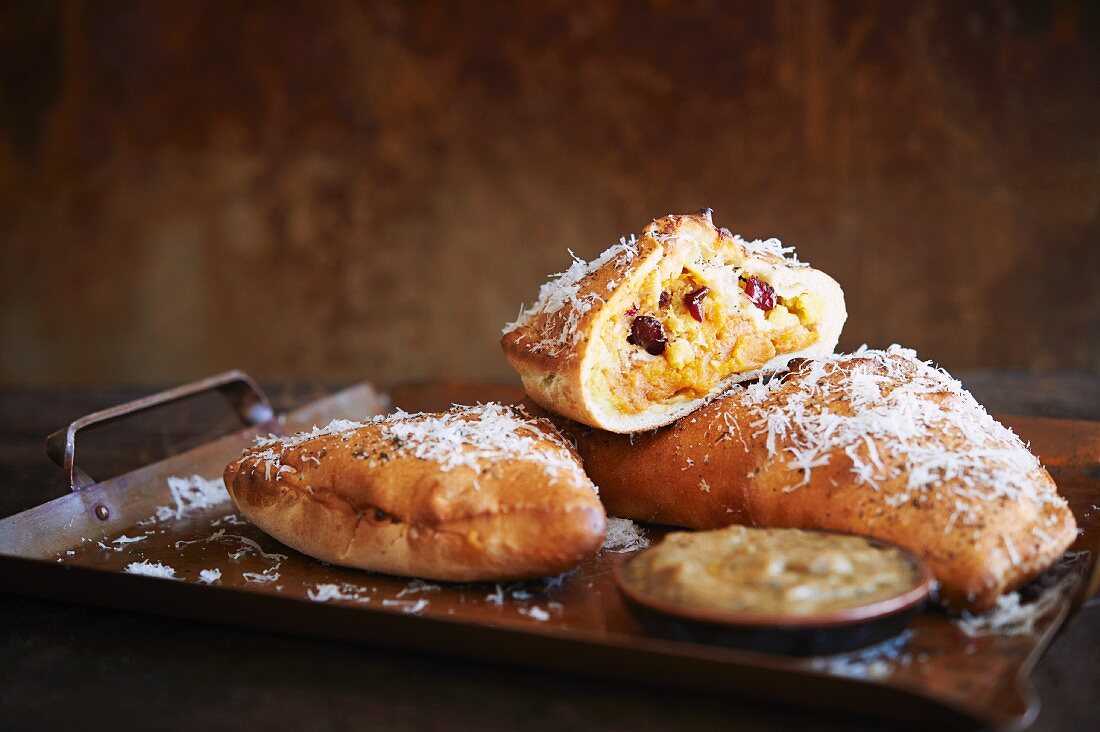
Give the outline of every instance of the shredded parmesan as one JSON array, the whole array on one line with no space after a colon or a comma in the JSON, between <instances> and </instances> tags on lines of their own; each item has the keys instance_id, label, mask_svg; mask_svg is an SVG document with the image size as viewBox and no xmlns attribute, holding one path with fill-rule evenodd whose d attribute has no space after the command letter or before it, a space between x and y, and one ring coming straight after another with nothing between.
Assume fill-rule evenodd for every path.
<instances>
[{"instance_id":1,"label":"shredded parmesan","mask_svg":"<svg viewBox=\"0 0 1100 732\"><path fill-rule=\"evenodd\" d=\"M651 544L644 532L639 526L629 519L613 517L607 517L607 530L603 550L613 552L629 552L639 550L647 547Z\"/></svg>"},{"instance_id":2,"label":"shredded parmesan","mask_svg":"<svg viewBox=\"0 0 1100 732\"><path fill-rule=\"evenodd\" d=\"M400 608L404 613L411 614L417 614L424 610L429 604L426 599L422 598L415 601L395 599L384 599L381 604L385 607L389 607Z\"/></svg>"},{"instance_id":3,"label":"shredded parmesan","mask_svg":"<svg viewBox=\"0 0 1100 732\"><path fill-rule=\"evenodd\" d=\"M126 573L166 579L177 579L174 568L158 562L149 562L147 559L140 562L133 562L127 565L124 570Z\"/></svg>"},{"instance_id":4,"label":"shredded parmesan","mask_svg":"<svg viewBox=\"0 0 1100 732\"><path fill-rule=\"evenodd\" d=\"M122 535L111 541L112 544L119 545L120 548L125 545L146 540L149 537L146 535L138 537L129 537L125 535Z\"/></svg>"},{"instance_id":5,"label":"shredded parmesan","mask_svg":"<svg viewBox=\"0 0 1100 732\"><path fill-rule=\"evenodd\" d=\"M733 240L745 248L751 256L767 256L776 257L784 260L786 264L799 267L807 267L807 264L799 261L794 247L785 247L778 238L746 240L739 235L734 235Z\"/></svg>"},{"instance_id":6,"label":"shredded parmesan","mask_svg":"<svg viewBox=\"0 0 1100 732\"><path fill-rule=\"evenodd\" d=\"M1035 479L1042 466L1013 432L994 420L962 385L943 371L917 358L914 351L895 345L886 350L870 350L864 346L851 355L832 355L802 363L794 389L782 378L731 387L727 393L749 411L756 437L763 437L769 457L784 456L793 477L785 490L797 490L808 483L814 469L827 465L838 451L849 458L854 482L879 491L883 483L904 476L902 487L883 499L893 506L924 499L929 491L943 489L949 492L955 508L950 523L975 520L980 502L1001 499L1032 502L1036 506L1065 503L1054 491L1039 490L1043 483ZM1006 536L1005 547L1013 562L1020 558Z\"/></svg>"},{"instance_id":7,"label":"shredded parmesan","mask_svg":"<svg viewBox=\"0 0 1100 732\"><path fill-rule=\"evenodd\" d=\"M557 355L575 345L579 336L577 325L581 317L591 309L601 297L593 292L585 296L579 296L584 280L614 260L621 263L629 262L638 253L637 238L632 235L629 239L621 238L619 243L606 250L597 258L587 262L578 258L570 251L573 262L567 270L552 276L551 280L541 286L537 300L530 308L521 310L516 320L503 327L504 333L523 327L538 315L547 316L548 326L543 330L547 333L556 332L557 336L544 338L532 344L532 350L546 352L551 355ZM607 289L612 290L618 284L611 281Z\"/></svg>"},{"instance_id":8,"label":"shredded parmesan","mask_svg":"<svg viewBox=\"0 0 1100 732\"><path fill-rule=\"evenodd\" d=\"M250 572L246 572L242 574L243 579L247 582L259 584L265 584L276 581L280 578L280 574L277 570L279 565L276 565L267 569L260 573Z\"/></svg>"},{"instance_id":9,"label":"shredded parmesan","mask_svg":"<svg viewBox=\"0 0 1100 732\"><path fill-rule=\"evenodd\" d=\"M425 592L437 592L442 589L440 585L432 584L420 579L413 579L407 586L395 595L400 598L409 594L413 594Z\"/></svg>"},{"instance_id":10,"label":"shredded parmesan","mask_svg":"<svg viewBox=\"0 0 1100 732\"><path fill-rule=\"evenodd\" d=\"M396 438L416 457L438 463L443 471L465 466L480 474L486 461L490 464L518 460L539 463L552 476L565 474L588 482L567 441L555 431L546 430L523 410L495 403L473 406L457 406L442 414L411 414L400 411L387 418L378 418L384 433ZM542 447L547 441L553 449Z\"/></svg>"},{"instance_id":11,"label":"shredded parmesan","mask_svg":"<svg viewBox=\"0 0 1100 732\"><path fill-rule=\"evenodd\" d=\"M519 608L518 611L521 614L526 615L537 621L544 622L550 619L550 613L536 605L529 608Z\"/></svg>"},{"instance_id":12,"label":"shredded parmesan","mask_svg":"<svg viewBox=\"0 0 1100 732\"><path fill-rule=\"evenodd\" d=\"M353 601L363 603L369 602L371 598L363 596L367 589L349 584L318 583L312 588L307 588L307 597L313 602L327 602L333 600Z\"/></svg>"},{"instance_id":13,"label":"shredded parmesan","mask_svg":"<svg viewBox=\"0 0 1100 732\"><path fill-rule=\"evenodd\" d=\"M319 436L340 435L349 440L357 430L373 426L380 430L381 436L392 444L394 453L435 462L443 472L464 467L479 475L502 462L521 461L538 463L553 480L563 477L590 484L569 444L556 430L548 429L542 420L534 418L521 408L492 403L470 406L456 406L444 413L409 413L399 409L390 415L377 416L366 422L335 421L324 427L316 427L311 431L288 437L268 437L257 440L257 450L247 457L263 466L265 477L278 476L290 468L282 463L282 456L288 448L297 447ZM364 454L364 459L374 461L375 457Z\"/></svg>"},{"instance_id":14,"label":"shredded parmesan","mask_svg":"<svg viewBox=\"0 0 1100 732\"><path fill-rule=\"evenodd\" d=\"M200 571L199 582L205 584L210 585L220 580L222 574L220 569L214 568L216 569L204 569Z\"/></svg>"},{"instance_id":15,"label":"shredded parmesan","mask_svg":"<svg viewBox=\"0 0 1100 732\"><path fill-rule=\"evenodd\" d=\"M145 524L181 518L190 511L214 507L231 499L221 478L207 479L197 475L187 477L169 476L166 481L175 506L159 506L152 518L138 523Z\"/></svg>"},{"instance_id":16,"label":"shredded parmesan","mask_svg":"<svg viewBox=\"0 0 1100 732\"><path fill-rule=\"evenodd\" d=\"M227 533L223 530L220 530L203 541L211 542L222 540L234 540L239 542L239 548L235 551L229 553L229 557L234 560L239 560L251 552L269 561L280 562L287 560L287 556L279 553L267 552L254 540L247 537Z\"/></svg>"},{"instance_id":17,"label":"shredded parmesan","mask_svg":"<svg viewBox=\"0 0 1100 732\"><path fill-rule=\"evenodd\" d=\"M1069 572L1043 589L1035 600L1025 604L1017 591L998 597L994 608L985 614L975 615L965 612L953 622L967 637L978 637L991 635L1006 636L1035 635L1045 627L1045 622L1080 581L1080 576Z\"/></svg>"}]
</instances>

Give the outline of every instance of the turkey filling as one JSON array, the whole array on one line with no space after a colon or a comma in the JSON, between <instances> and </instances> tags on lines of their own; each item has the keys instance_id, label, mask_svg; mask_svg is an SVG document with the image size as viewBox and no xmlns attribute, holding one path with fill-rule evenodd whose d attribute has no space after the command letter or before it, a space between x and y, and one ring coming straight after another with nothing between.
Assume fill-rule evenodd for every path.
<instances>
[{"instance_id":1,"label":"turkey filling","mask_svg":"<svg viewBox=\"0 0 1100 732\"><path fill-rule=\"evenodd\" d=\"M816 342L823 304L814 292L777 292L768 279L768 272L749 272L738 256L731 261L677 265L671 277L667 266L655 269L634 293L633 302L613 316L603 332L605 354L603 377L617 409L636 415L656 403L671 404L703 397L730 375L756 370L777 356L802 350Z\"/></svg>"}]
</instances>

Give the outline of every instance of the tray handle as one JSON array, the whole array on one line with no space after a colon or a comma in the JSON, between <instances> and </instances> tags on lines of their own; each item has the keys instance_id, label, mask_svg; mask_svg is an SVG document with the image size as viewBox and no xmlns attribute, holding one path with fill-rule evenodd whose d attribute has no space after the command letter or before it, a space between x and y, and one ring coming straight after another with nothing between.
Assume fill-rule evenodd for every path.
<instances>
[{"instance_id":1,"label":"tray handle","mask_svg":"<svg viewBox=\"0 0 1100 732\"><path fill-rule=\"evenodd\" d=\"M68 426L53 433L46 439L46 450L49 457L63 468L62 480L67 481L70 491L77 491L94 484L94 480L75 465L76 434L81 430L94 425L115 421L148 409L178 401L209 391L219 391L228 402L241 422L248 427L272 420L274 415L269 399L254 380L242 371L232 370L160 392L80 417Z\"/></svg>"}]
</instances>

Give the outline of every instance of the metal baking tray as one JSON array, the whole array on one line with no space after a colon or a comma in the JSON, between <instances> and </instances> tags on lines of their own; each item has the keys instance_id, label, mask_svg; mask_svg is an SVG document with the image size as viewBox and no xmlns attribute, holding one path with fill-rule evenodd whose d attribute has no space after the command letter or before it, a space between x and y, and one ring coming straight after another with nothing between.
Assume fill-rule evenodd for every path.
<instances>
[{"instance_id":1,"label":"metal baking tray","mask_svg":"<svg viewBox=\"0 0 1100 732\"><path fill-rule=\"evenodd\" d=\"M1025 607L1039 601L1044 612L1031 614L1031 632L1020 632L1021 626L970 636L953 619L934 609L924 612L902 636L877 647L831 657L795 658L647 637L626 612L613 584L613 567L626 555L605 550L573 572L546 580L507 584L443 584L374 574L323 564L279 544L239 517L230 501L206 505L200 491L191 503L175 497L192 477L219 479L225 465L259 434L292 432L337 418L359 419L382 412L390 401L367 384L356 386L276 417L261 390L245 374L231 372L79 419L49 439L48 452L60 465L67 495L0 521L0 591L283 632L328 637L660 685L676 686L921 722L973 723L1018 730L1032 722L1040 704L1027 676L1056 633L1097 589L1100 506L1100 422L999 417L1032 444L1067 497L1083 530L1075 549L1053 570L1020 594ZM79 436L87 430L211 393L224 395L241 424L230 433L108 480L92 480L75 462ZM438 382L395 388L391 404L410 410L442 409L453 403L517 399L522 395L512 387L472 382ZM173 571L172 580L126 572L158 564ZM662 534L662 527L648 527L652 538Z\"/></svg>"}]
</instances>

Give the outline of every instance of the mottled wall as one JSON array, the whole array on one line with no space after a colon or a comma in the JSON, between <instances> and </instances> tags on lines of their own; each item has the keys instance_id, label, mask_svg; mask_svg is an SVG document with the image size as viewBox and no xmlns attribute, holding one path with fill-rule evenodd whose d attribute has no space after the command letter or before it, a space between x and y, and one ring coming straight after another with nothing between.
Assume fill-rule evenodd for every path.
<instances>
[{"instance_id":1,"label":"mottled wall","mask_svg":"<svg viewBox=\"0 0 1100 732\"><path fill-rule=\"evenodd\" d=\"M543 276L568 265L567 246L588 257L662 213L713 206L718 222L748 236L778 235L845 285L851 315L842 345L906 343L951 368L998 367L1100 369L1100 30L1092 3L680 2L356 3L190 2L7 3L0 7L0 383L173 381L238 365L262 379L339 379L508 374L497 344L499 327L533 296Z\"/></svg>"}]
</instances>

